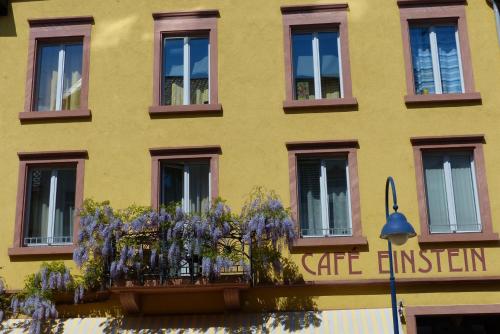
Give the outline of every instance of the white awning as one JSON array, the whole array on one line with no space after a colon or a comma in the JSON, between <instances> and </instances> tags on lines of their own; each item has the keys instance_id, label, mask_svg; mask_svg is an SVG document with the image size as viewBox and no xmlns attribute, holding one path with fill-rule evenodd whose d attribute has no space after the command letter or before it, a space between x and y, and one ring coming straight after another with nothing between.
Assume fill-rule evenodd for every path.
<instances>
[{"instance_id":1,"label":"white awning","mask_svg":"<svg viewBox=\"0 0 500 334\"><path fill-rule=\"evenodd\" d=\"M393 334L392 323L392 314L390 309L360 309L358 310L344 310L309 312L245 313L237 313L213 315L150 316L146 317L100 318L74 318L57 320L50 324L54 330L53 332L68 334L87 333L179 333L187 334L224 333L260 333L265 332L274 334L289 333L302 333L319 334L323 333L336 334ZM4 327L0 330L5 330L9 333L27 333L31 320L8 320L3 323Z\"/></svg>"}]
</instances>

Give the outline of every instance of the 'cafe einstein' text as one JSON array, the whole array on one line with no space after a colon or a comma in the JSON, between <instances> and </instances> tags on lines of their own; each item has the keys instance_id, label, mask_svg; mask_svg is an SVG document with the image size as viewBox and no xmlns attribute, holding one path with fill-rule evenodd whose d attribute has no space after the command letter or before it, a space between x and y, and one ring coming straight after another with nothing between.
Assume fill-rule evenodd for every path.
<instances>
[{"instance_id":1,"label":"'cafe einstein' text","mask_svg":"<svg viewBox=\"0 0 500 334\"><path fill-rule=\"evenodd\" d=\"M451 273L464 272L487 272L486 259L484 248L448 248L446 249L438 249L406 250L394 251L394 269L396 273L423 273L421 274L447 272ZM319 258L311 253L302 254L301 263L305 271L314 276L321 276L345 274L352 275L362 275L363 273L360 263L361 256L371 256L376 255L374 261L378 261L378 274L389 274L389 253L386 251L379 251L375 253L364 255L358 252L328 252L321 254L317 254Z\"/></svg>"}]
</instances>

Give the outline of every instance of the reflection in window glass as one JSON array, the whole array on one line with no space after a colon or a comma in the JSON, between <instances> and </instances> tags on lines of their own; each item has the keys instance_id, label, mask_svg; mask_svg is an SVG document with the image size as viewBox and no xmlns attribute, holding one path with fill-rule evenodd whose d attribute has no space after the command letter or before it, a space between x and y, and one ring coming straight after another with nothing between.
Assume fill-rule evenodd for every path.
<instances>
[{"instance_id":1,"label":"reflection in window glass","mask_svg":"<svg viewBox=\"0 0 500 334\"><path fill-rule=\"evenodd\" d=\"M294 94L296 100L315 99L325 98L329 99L342 97L341 69L339 55L339 34L335 31L324 31L322 32L305 33L299 32L292 34L292 61L294 81Z\"/></svg>"},{"instance_id":2,"label":"reflection in window glass","mask_svg":"<svg viewBox=\"0 0 500 334\"><path fill-rule=\"evenodd\" d=\"M25 234L24 245L55 244L60 244L71 243L72 239L75 210L76 168L30 168L28 172L27 194L25 216Z\"/></svg>"},{"instance_id":3,"label":"reflection in window glass","mask_svg":"<svg viewBox=\"0 0 500 334\"><path fill-rule=\"evenodd\" d=\"M204 37L188 37L172 38L168 37L164 39L163 50L163 75L162 104L168 105L209 104L209 39Z\"/></svg>"},{"instance_id":4,"label":"reflection in window glass","mask_svg":"<svg viewBox=\"0 0 500 334\"><path fill-rule=\"evenodd\" d=\"M411 46L413 70L416 94L438 94L463 93L463 83L458 34L456 25L440 25L438 26L414 26L410 27L410 42Z\"/></svg>"},{"instance_id":5,"label":"reflection in window glass","mask_svg":"<svg viewBox=\"0 0 500 334\"><path fill-rule=\"evenodd\" d=\"M210 203L210 167L209 162L196 162L182 163L162 162L161 169L160 204L167 206L172 204L181 206L185 212L193 212L200 213L208 210Z\"/></svg>"},{"instance_id":6,"label":"reflection in window glass","mask_svg":"<svg viewBox=\"0 0 500 334\"><path fill-rule=\"evenodd\" d=\"M38 46L37 53L36 80L34 108L37 111L47 111L74 110L80 108L80 98L82 83L82 67L83 47L83 43L47 44L43 43Z\"/></svg>"}]
</instances>

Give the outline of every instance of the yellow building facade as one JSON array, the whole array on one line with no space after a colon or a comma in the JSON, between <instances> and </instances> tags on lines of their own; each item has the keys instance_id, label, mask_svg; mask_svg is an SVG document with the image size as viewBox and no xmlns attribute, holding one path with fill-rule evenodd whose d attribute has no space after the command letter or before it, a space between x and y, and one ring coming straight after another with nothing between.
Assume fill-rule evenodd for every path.
<instances>
[{"instance_id":1,"label":"yellow building facade","mask_svg":"<svg viewBox=\"0 0 500 334\"><path fill-rule=\"evenodd\" d=\"M390 305L387 242L378 236L385 222L384 189L388 175L396 180L399 207L418 233L403 246L394 246L396 278L405 321L401 322L404 333L417 333L415 319L431 314L480 314L500 318L500 197L498 172L500 140L500 53L493 4L487 1L350 0L345 3L255 0L251 1L95 1L10 1L6 3L7 14L0 19L0 170L4 176L0 198L2 216L0 272L9 290L22 289L24 276L37 271L42 261L63 260L72 268L71 246L26 247L23 232L26 169L30 164L68 162L79 164L77 197L109 200L116 209L135 204L159 206L156 158L211 157L210 195L222 197L237 212L255 185L274 190L292 211L298 227L304 229L304 198L300 193L302 157L342 157L346 158L349 229L345 236L301 235L288 256L296 264L306 283L295 286L254 286L239 293L240 314L276 311L389 309ZM36 79L41 41L67 38L64 32L84 38L79 107L69 106L58 115L53 104L45 112L37 111L33 97L41 92ZM209 91L187 93L170 90L167 104L162 96L162 43L164 36L187 36L192 31L209 32ZM142 296L142 313L210 313L224 309L224 299L215 292L190 292L185 295ZM455 170L447 152L468 152L470 178L475 215L471 218L477 226L460 230L461 200L466 190L453 183ZM450 225L443 230L428 228L436 213L429 189L432 170L443 170L444 198L448 209L445 219ZM60 308L68 315L98 315L122 313L119 296L104 301ZM329 41L324 32L335 31L336 72L329 76L329 69L314 62L328 63L320 46L314 50L314 41ZM313 39L313 51L300 60L296 34ZM418 76L425 74L416 61L431 62L431 84ZM443 167L429 167L432 152L445 155ZM338 329L338 333L377 333L365 321L365 331ZM445 46L446 28L453 27L454 47ZM459 64L459 79L452 79L447 67ZM445 63L446 54L456 53L456 64ZM338 88L327 86L332 76L340 80ZM450 199L457 203L451 218ZM415 44L425 50L416 55ZM194 64L189 75L196 77ZM451 86L458 80L458 92Z\"/></svg>"}]
</instances>

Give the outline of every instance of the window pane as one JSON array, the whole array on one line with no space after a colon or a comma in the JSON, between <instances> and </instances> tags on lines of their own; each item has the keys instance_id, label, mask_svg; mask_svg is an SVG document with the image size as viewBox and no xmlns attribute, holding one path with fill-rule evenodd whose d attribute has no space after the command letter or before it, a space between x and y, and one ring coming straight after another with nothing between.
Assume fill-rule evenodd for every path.
<instances>
[{"instance_id":1,"label":"window pane","mask_svg":"<svg viewBox=\"0 0 500 334\"><path fill-rule=\"evenodd\" d=\"M337 32L318 32L320 62L321 84L322 98L341 98L340 85L339 59L338 57L338 46L337 42L338 34Z\"/></svg>"},{"instance_id":2,"label":"window pane","mask_svg":"<svg viewBox=\"0 0 500 334\"><path fill-rule=\"evenodd\" d=\"M349 205L347 189L346 160L337 159L333 160L326 160L327 186L328 205L329 213L329 222L330 234L337 235L350 235L351 233L349 214Z\"/></svg>"},{"instance_id":3,"label":"window pane","mask_svg":"<svg viewBox=\"0 0 500 334\"><path fill-rule=\"evenodd\" d=\"M184 182L183 183L184 173L184 166L181 164L168 164L164 163L166 164L162 164L161 179L161 192L160 205L168 205L174 203L182 203Z\"/></svg>"},{"instance_id":4,"label":"window pane","mask_svg":"<svg viewBox=\"0 0 500 334\"><path fill-rule=\"evenodd\" d=\"M440 68L442 87L443 93L461 93L462 91L460 68L458 56L456 40L455 36L456 26L436 26L435 29L438 47L439 62Z\"/></svg>"},{"instance_id":5,"label":"window pane","mask_svg":"<svg viewBox=\"0 0 500 334\"><path fill-rule=\"evenodd\" d=\"M321 163L319 159L306 159L298 161L298 181L299 203L299 213L302 235L307 236L319 236L324 234L322 223L321 214L320 176L321 174Z\"/></svg>"},{"instance_id":6,"label":"window pane","mask_svg":"<svg viewBox=\"0 0 500 334\"><path fill-rule=\"evenodd\" d=\"M25 244L38 244L47 242L47 237L49 210L50 190L52 171L48 169L30 168L28 174L27 195L25 215Z\"/></svg>"},{"instance_id":7,"label":"window pane","mask_svg":"<svg viewBox=\"0 0 500 334\"><path fill-rule=\"evenodd\" d=\"M472 176L471 161L471 154L467 152L450 154L450 159L452 174L452 181L455 204L455 208L457 223L457 231L480 231L480 226L477 220L476 203L474 193L474 188Z\"/></svg>"},{"instance_id":8,"label":"window pane","mask_svg":"<svg viewBox=\"0 0 500 334\"><path fill-rule=\"evenodd\" d=\"M436 233L451 232L448 211L443 163L443 159L442 155L432 154L424 154L423 158L425 177L426 194L430 228L430 233Z\"/></svg>"},{"instance_id":9,"label":"window pane","mask_svg":"<svg viewBox=\"0 0 500 334\"><path fill-rule=\"evenodd\" d=\"M209 205L209 175L210 169L208 163L201 163L197 164L189 164L189 208L190 212L194 213L195 212L199 213L208 211Z\"/></svg>"},{"instance_id":10,"label":"window pane","mask_svg":"<svg viewBox=\"0 0 500 334\"><path fill-rule=\"evenodd\" d=\"M37 54L36 93L34 104L35 111L51 111L56 109L57 80L58 76L58 68L60 45L48 44L43 44L38 47Z\"/></svg>"},{"instance_id":11,"label":"window pane","mask_svg":"<svg viewBox=\"0 0 500 334\"><path fill-rule=\"evenodd\" d=\"M82 67L83 45L82 43L76 43L74 44L69 44L64 47L65 51L64 76L63 83L62 110L72 110L80 108L80 98L82 82Z\"/></svg>"},{"instance_id":12,"label":"window pane","mask_svg":"<svg viewBox=\"0 0 500 334\"><path fill-rule=\"evenodd\" d=\"M209 65L208 59L209 43L208 38L191 38L190 43L190 104L209 104L209 77L208 73Z\"/></svg>"},{"instance_id":13,"label":"window pane","mask_svg":"<svg viewBox=\"0 0 500 334\"><path fill-rule=\"evenodd\" d=\"M54 222L53 243L71 243L73 232L73 226L75 211L75 201L76 179L76 169L73 168L69 169L61 169L57 170L57 180L56 203Z\"/></svg>"},{"instance_id":14,"label":"window pane","mask_svg":"<svg viewBox=\"0 0 500 334\"><path fill-rule=\"evenodd\" d=\"M410 38L412 57L413 70L415 85L415 94L431 94L435 93L434 78L431 53L429 32L429 28L425 27L410 27Z\"/></svg>"},{"instance_id":15,"label":"window pane","mask_svg":"<svg viewBox=\"0 0 500 334\"><path fill-rule=\"evenodd\" d=\"M314 72L312 45L312 41L313 37L312 33L296 33L292 35L292 47L293 67L295 98L299 100L310 99L315 99Z\"/></svg>"},{"instance_id":16,"label":"window pane","mask_svg":"<svg viewBox=\"0 0 500 334\"><path fill-rule=\"evenodd\" d=\"M164 87L163 90L163 104L168 105L183 105L183 54L184 38L171 39L167 38L164 39L163 62Z\"/></svg>"}]
</instances>

